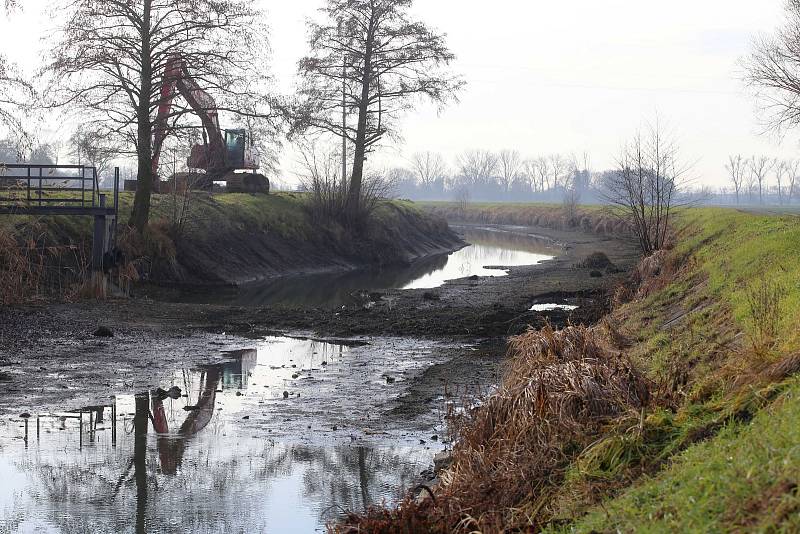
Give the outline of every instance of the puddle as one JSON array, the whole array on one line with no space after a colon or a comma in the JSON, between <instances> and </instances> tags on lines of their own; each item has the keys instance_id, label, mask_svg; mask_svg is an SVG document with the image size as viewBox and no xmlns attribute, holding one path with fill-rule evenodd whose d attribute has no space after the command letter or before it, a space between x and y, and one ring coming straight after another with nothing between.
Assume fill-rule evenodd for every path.
<instances>
[{"instance_id":1,"label":"puddle","mask_svg":"<svg viewBox=\"0 0 800 534\"><path fill-rule=\"evenodd\" d=\"M560 310L571 311L575 310L579 308L579 306L575 305L560 304L552 303L546 304L536 304L531 307L529 311L536 311L540 312L545 311L551 311Z\"/></svg>"},{"instance_id":2,"label":"puddle","mask_svg":"<svg viewBox=\"0 0 800 534\"><path fill-rule=\"evenodd\" d=\"M191 303L210 303L243 306L258 306L279 304L294 306L339 306L353 303L357 293L390 289L434 288L442 285L449 280L474 276L506 276L508 271L502 268L536 264L552 258L556 252L552 243L522 232L505 231L491 228L455 227L462 233L469 246L452 254L436 256L415 262L409 266L389 268L378 271L359 271L335 274L314 275L278 280L263 284L255 284L237 289L188 292L166 296L161 288L153 297Z\"/></svg>"},{"instance_id":3,"label":"puddle","mask_svg":"<svg viewBox=\"0 0 800 534\"><path fill-rule=\"evenodd\" d=\"M485 277L508 276L508 270L502 267L509 267L533 265L552 259L552 255L516 249L487 242L473 237L471 245L449 255L445 264L441 267L405 285L401 289L411 289L434 288L444 285L447 281L474 276ZM497 231L488 235L497 236Z\"/></svg>"},{"instance_id":4,"label":"puddle","mask_svg":"<svg viewBox=\"0 0 800 534\"><path fill-rule=\"evenodd\" d=\"M384 408L404 391L404 383L433 363L432 348L417 340L379 339L372 345L352 346L292 338L267 338L251 349L223 353L219 363L190 370L178 370L162 378L159 388L114 397L109 403L73 412L38 411L25 420L17 417L0 422L0 476L4 480L0 500L0 530L27 532L324 532L324 525L346 509L361 510L372 504L395 502L417 483L418 474L429 467L438 449L420 444L420 434L387 423L381 416ZM426 421L423 436L428 436L432 425Z\"/></svg>"}]
</instances>

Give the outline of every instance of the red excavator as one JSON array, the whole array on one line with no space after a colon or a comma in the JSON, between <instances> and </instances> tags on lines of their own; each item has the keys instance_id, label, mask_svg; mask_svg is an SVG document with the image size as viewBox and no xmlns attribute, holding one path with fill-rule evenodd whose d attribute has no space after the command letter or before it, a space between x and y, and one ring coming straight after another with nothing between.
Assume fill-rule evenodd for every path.
<instances>
[{"instance_id":1,"label":"red excavator","mask_svg":"<svg viewBox=\"0 0 800 534\"><path fill-rule=\"evenodd\" d=\"M219 125L218 110L214 99L196 83L189 73L184 60L177 55L173 55L168 60L165 70L161 92L161 98L155 125L152 165L153 176L157 176L161 150L168 131L168 120L176 92L180 93L200 119L202 124L203 144L192 147L187 163L189 169L198 169L204 171L197 183L191 185L196 188L211 190L214 182L226 181L228 191L236 192L269 193L269 182L266 177L256 172L259 167L258 155L251 145L249 137L244 129L222 130Z\"/></svg>"}]
</instances>

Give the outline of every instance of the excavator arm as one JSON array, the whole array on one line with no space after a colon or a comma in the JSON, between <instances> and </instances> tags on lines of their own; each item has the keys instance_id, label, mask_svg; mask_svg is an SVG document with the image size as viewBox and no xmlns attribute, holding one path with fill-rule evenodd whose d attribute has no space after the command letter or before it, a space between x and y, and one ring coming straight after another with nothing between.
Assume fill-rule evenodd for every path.
<instances>
[{"instance_id":1,"label":"excavator arm","mask_svg":"<svg viewBox=\"0 0 800 534\"><path fill-rule=\"evenodd\" d=\"M226 170L226 152L225 141L219 124L218 111L213 97L203 90L190 75L183 60L177 55L173 55L168 60L164 74L158 111L155 123L152 164L153 175L157 175L160 157L163 144L168 132L168 121L176 93L180 93L200 119L208 142L208 148L201 164L212 175L224 174Z\"/></svg>"}]
</instances>

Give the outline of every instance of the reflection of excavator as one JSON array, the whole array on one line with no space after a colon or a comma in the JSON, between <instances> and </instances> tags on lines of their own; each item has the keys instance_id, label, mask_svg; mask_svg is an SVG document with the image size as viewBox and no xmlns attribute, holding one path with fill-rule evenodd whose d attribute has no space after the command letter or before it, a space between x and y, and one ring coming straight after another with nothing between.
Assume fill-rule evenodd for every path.
<instances>
[{"instance_id":1,"label":"reflection of excavator","mask_svg":"<svg viewBox=\"0 0 800 534\"><path fill-rule=\"evenodd\" d=\"M214 181L227 181L229 191L240 192L269 192L269 182L266 177L255 172L259 167L259 156L249 143L250 139L245 130L241 129L222 130L220 127L217 106L211 95L201 89L189 73L184 61L176 54L169 58L165 70L158 113L155 124L152 165L153 175L157 176L161 150L168 131L168 120L176 91L180 93L202 121L203 144L193 146L187 164L190 169L200 169L206 171L199 183L193 186L203 189L211 189ZM235 172L244 170L252 172Z\"/></svg>"}]
</instances>

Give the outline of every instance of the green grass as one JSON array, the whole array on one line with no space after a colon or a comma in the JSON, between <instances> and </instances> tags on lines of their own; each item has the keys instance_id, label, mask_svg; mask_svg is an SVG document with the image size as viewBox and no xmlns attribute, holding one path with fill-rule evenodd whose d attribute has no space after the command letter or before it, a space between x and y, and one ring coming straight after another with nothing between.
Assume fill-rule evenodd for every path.
<instances>
[{"instance_id":1,"label":"green grass","mask_svg":"<svg viewBox=\"0 0 800 534\"><path fill-rule=\"evenodd\" d=\"M710 295L726 303L730 308L737 324L748 334L753 334L753 325L748 315L747 292L754 284L766 279L780 285L784 290L783 316L780 330L784 332L779 349L784 351L798 348L800 341L798 331L800 324L800 218L792 215L759 215L727 209L709 209L688 209L680 215L680 223L687 226L689 235L680 241L678 251L687 254L691 253L708 279Z\"/></svg>"},{"instance_id":2,"label":"green grass","mask_svg":"<svg viewBox=\"0 0 800 534\"><path fill-rule=\"evenodd\" d=\"M797 484L800 479L800 397L800 379L791 379L787 390L775 401L760 411L750 424L731 422L712 440L694 445L674 459L669 467L654 478L641 481L618 498L608 501L572 526L561 528L561 532L720 532L736 530L775 532L797 532L800 528L800 499L797 492Z\"/></svg>"},{"instance_id":3,"label":"green grass","mask_svg":"<svg viewBox=\"0 0 800 534\"><path fill-rule=\"evenodd\" d=\"M800 468L800 383L795 377L776 384L759 379L759 369L800 350L797 328L800 324L800 218L789 215L762 215L712 208L683 210L675 221L680 234L672 257L681 269L661 288L617 311L616 318L634 343L628 352L657 386L679 382L674 409L651 411L641 430L613 427L571 465L560 493L560 507L555 516L561 519L561 532L715 532L736 530L795 531L800 527L796 489ZM765 279L783 288L778 342L763 353L753 349L754 329L747 293ZM663 326L676 316L681 318L673 329ZM603 505L588 505L597 500L598 492ZM593 488L594 496L587 496L587 488Z\"/></svg>"}]
</instances>

